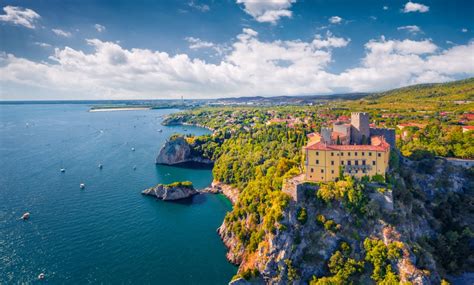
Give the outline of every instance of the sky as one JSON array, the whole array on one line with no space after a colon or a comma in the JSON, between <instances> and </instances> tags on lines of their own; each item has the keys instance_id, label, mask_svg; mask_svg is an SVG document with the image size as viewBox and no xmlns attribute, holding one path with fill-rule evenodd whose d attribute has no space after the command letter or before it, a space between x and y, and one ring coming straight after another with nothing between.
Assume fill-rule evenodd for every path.
<instances>
[{"instance_id":1,"label":"sky","mask_svg":"<svg viewBox=\"0 0 474 285\"><path fill-rule=\"evenodd\" d=\"M130 1L50 0L0 1L0 100L74 100L97 99L170 99L183 97L187 99L258 96L337 94L355 92L376 92L413 84L451 81L474 76L474 0L415 0L411 1L383 0L202 0L162 1L140 0Z\"/></svg>"}]
</instances>

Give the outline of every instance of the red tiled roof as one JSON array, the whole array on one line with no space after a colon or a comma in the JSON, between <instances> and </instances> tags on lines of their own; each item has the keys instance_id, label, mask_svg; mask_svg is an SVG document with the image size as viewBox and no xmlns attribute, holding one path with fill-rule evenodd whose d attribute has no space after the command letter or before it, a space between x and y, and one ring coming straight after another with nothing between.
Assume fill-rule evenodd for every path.
<instances>
[{"instance_id":1,"label":"red tiled roof","mask_svg":"<svg viewBox=\"0 0 474 285\"><path fill-rule=\"evenodd\" d=\"M414 127L423 128L427 125L426 124L418 123L408 122L410 123L401 123L396 126L399 127Z\"/></svg>"},{"instance_id":2,"label":"red tiled roof","mask_svg":"<svg viewBox=\"0 0 474 285\"><path fill-rule=\"evenodd\" d=\"M469 120L474 120L474 114L468 113L469 114L464 114L464 117Z\"/></svg>"},{"instance_id":3,"label":"red tiled roof","mask_svg":"<svg viewBox=\"0 0 474 285\"><path fill-rule=\"evenodd\" d=\"M331 138L335 140L337 140L338 136L341 139L346 138L346 135L342 133L333 131L331 134Z\"/></svg>"},{"instance_id":4,"label":"red tiled roof","mask_svg":"<svg viewBox=\"0 0 474 285\"><path fill-rule=\"evenodd\" d=\"M463 126L462 128L464 129L473 130L474 130L474 126Z\"/></svg>"},{"instance_id":5,"label":"red tiled roof","mask_svg":"<svg viewBox=\"0 0 474 285\"><path fill-rule=\"evenodd\" d=\"M331 145L319 142L306 146L305 149L312 150L323 150L346 151L386 151L391 147L383 138L376 136L371 136L371 145Z\"/></svg>"}]
</instances>

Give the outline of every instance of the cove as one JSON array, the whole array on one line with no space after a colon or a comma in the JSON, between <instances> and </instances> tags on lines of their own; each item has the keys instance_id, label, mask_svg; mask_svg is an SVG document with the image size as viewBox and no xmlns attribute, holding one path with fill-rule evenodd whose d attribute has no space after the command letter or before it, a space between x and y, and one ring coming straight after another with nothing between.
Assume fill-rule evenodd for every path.
<instances>
[{"instance_id":1,"label":"cove","mask_svg":"<svg viewBox=\"0 0 474 285\"><path fill-rule=\"evenodd\" d=\"M20 105L0 105L0 255L0 283L35 283L39 273L45 272L45 283L87 283L226 284L236 272L236 268L227 262L225 256L226 250L215 231L232 205L223 195L198 195L180 202L165 202L140 195L141 190L159 183L168 183L190 179L198 190L207 186L212 182L212 170L155 165L154 161L159 149L172 133L206 134L209 130L187 126L161 126L163 117L178 110L163 110L100 112L90 113L88 105L24 104ZM19 218L26 210L32 214L30 220L20 222ZM83 191L78 188L81 182L87 186ZM59 168L66 168L62 174Z\"/></svg>"}]
</instances>

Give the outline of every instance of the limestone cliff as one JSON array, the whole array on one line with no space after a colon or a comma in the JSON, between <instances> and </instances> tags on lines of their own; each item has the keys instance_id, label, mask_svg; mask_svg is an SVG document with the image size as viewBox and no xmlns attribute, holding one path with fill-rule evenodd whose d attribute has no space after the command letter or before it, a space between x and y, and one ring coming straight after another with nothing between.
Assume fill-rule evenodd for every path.
<instances>
[{"instance_id":1,"label":"limestone cliff","mask_svg":"<svg viewBox=\"0 0 474 285\"><path fill-rule=\"evenodd\" d=\"M327 267L328 260L342 241L347 242L354 251L353 259L364 260L365 253L363 241L367 238L378 238L387 246L395 242L401 244L400 257L390 263L401 282L411 282L411 284L440 284L443 269L438 256L422 247L419 243L439 234L441 225L436 216L436 206L441 198L448 193L459 193L465 195L460 197L470 197L473 189L469 176L443 162L438 161L429 163L430 169L426 168L425 161L402 166L398 171L391 173L394 189L381 189L375 184L366 189L367 204L363 215L351 213L343 203L335 201L329 204L323 203L315 197L316 189L307 189L301 200L292 199L284 212L280 223L285 226L272 232L267 232L255 251L242 247L241 237L235 236L230 223L225 220L217 231L228 249L227 257L229 261L239 265L240 278L250 271L254 272L250 280L264 282L268 284L307 284L313 276L325 276L329 274ZM457 221L462 225L472 225L473 213L458 213L463 218ZM362 284L372 283L370 272L366 270L356 279ZM298 218L298 211L303 208L306 210L308 219L303 223ZM333 222L333 228L317 220L317 216L324 216L324 220ZM289 270L295 270L298 279L289 279ZM243 224L247 223L243 217Z\"/></svg>"},{"instance_id":2,"label":"limestone cliff","mask_svg":"<svg viewBox=\"0 0 474 285\"><path fill-rule=\"evenodd\" d=\"M148 195L153 196L159 199L167 201L182 199L187 198L198 193L194 188L190 182L176 182L178 183L167 184L169 185L159 184L153 187L147 189L142 192L143 195Z\"/></svg>"},{"instance_id":3,"label":"limestone cliff","mask_svg":"<svg viewBox=\"0 0 474 285\"><path fill-rule=\"evenodd\" d=\"M190 162L194 162L208 164L212 164L212 161L193 154L193 146L187 142L185 137L181 136L174 136L170 138L160 150L158 155L156 159L157 164L173 165L180 164Z\"/></svg>"}]
</instances>

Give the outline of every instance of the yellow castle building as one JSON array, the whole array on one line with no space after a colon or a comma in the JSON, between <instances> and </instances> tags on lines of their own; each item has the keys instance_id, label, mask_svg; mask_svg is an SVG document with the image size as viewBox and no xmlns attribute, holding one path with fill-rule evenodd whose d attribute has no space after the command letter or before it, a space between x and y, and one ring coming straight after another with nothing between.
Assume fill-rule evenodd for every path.
<instances>
[{"instance_id":1,"label":"yellow castle building","mask_svg":"<svg viewBox=\"0 0 474 285\"><path fill-rule=\"evenodd\" d=\"M383 135L392 136L393 129L371 129L369 123L369 115L366 113L351 113L351 123L335 122L332 129L328 128L322 128L320 133L313 133L308 135L309 141L307 145L303 148L305 155L305 177L306 181L323 182L334 181L338 179L341 171L346 175L352 176L360 179L365 176L371 177L378 174L384 176L389 167L390 145Z\"/></svg>"}]
</instances>

